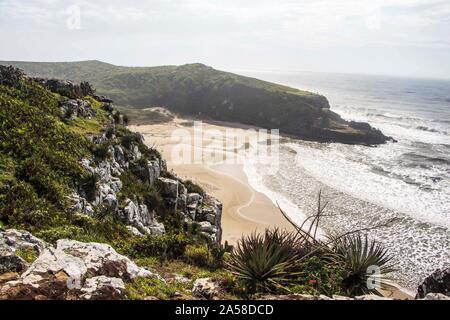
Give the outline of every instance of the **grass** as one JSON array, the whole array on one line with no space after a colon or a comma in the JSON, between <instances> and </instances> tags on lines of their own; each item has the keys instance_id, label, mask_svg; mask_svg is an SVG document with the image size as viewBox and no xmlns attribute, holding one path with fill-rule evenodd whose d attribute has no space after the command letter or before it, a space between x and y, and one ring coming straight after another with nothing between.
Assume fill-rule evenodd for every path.
<instances>
[{"instance_id":1,"label":"grass","mask_svg":"<svg viewBox=\"0 0 450 320\"><path fill-rule=\"evenodd\" d=\"M28 263L32 263L37 259L37 255L36 251L32 248L22 248L15 251L15 255L20 257L26 261Z\"/></svg>"},{"instance_id":2,"label":"grass","mask_svg":"<svg viewBox=\"0 0 450 320\"><path fill-rule=\"evenodd\" d=\"M159 279L147 278L139 278L134 280L131 282L126 284L126 298L132 300L143 300L147 299L151 297L162 300L173 299L182 296L191 296L189 288L186 284L179 282L167 282Z\"/></svg>"}]
</instances>

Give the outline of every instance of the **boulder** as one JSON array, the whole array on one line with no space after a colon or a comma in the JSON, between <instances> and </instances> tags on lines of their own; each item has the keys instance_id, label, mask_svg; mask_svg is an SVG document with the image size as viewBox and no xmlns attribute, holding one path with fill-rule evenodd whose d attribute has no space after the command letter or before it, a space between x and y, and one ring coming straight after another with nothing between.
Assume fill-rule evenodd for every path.
<instances>
[{"instance_id":1,"label":"boulder","mask_svg":"<svg viewBox=\"0 0 450 320\"><path fill-rule=\"evenodd\" d=\"M86 300L117 300L123 298L125 293L125 285L122 279L118 278L114 278L103 276L98 276L86 280L82 289L79 298Z\"/></svg>"},{"instance_id":2,"label":"boulder","mask_svg":"<svg viewBox=\"0 0 450 320\"><path fill-rule=\"evenodd\" d=\"M208 299L212 299L218 295L219 291L219 286L210 278L200 278L195 281L193 285L192 294L195 296L202 298Z\"/></svg>"},{"instance_id":3,"label":"boulder","mask_svg":"<svg viewBox=\"0 0 450 320\"><path fill-rule=\"evenodd\" d=\"M60 107L61 116L72 120L78 117L86 118L90 118L95 117L96 113L95 109L92 107L88 101L79 99L72 99L61 102Z\"/></svg>"},{"instance_id":4,"label":"boulder","mask_svg":"<svg viewBox=\"0 0 450 320\"><path fill-rule=\"evenodd\" d=\"M27 262L22 258L16 254L20 250L25 250L33 252L37 256L43 251L47 244L41 240L35 237L28 232L24 231L20 231L13 229L2 231L0 231L0 274L7 273L22 273L28 266Z\"/></svg>"},{"instance_id":5,"label":"boulder","mask_svg":"<svg viewBox=\"0 0 450 320\"><path fill-rule=\"evenodd\" d=\"M124 292L123 280L128 281L137 277L161 277L145 269L139 267L128 258L119 254L109 245L97 243L85 243L63 239L57 241L56 247L48 246L19 279L5 283L0 290L0 299L117 299L122 297Z\"/></svg>"},{"instance_id":6,"label":"boulder","mask_svg":"<svg viewBox=\"0 0 450 320\"><path fill-rule=\"evenodd\" d=\"M28 266L25 260L24 260L20 257L13 254L9 254L11 255L4 255L0 256L0 274L7 273L20 273L24 271L27 267Z\"/></svg>"},{"instance_id":7,"label":"boulder","mask_svg":"<svg viewBox=\"0 0 450 320\"><path fill-rule=\"evenodd\" d=\"M134 235L139 237L143 237L145 235L143 234L135 227L131 226L128 226L126 227L129 232Z\"/></svg>"},{"instance_id":8,"label":"boulder","mask_svg":"<svg viewBox=\"0 0 450 320\"><path fill-rule=\"evenodd\" d=\"M161 184L162 188L161 192L163 196L168 198L173 199L176 201L178 197L178 192L179 182L176 180L165 178L160 177L158 180Z\"/></svg>"},{"instance_id":9,"label":"boulder","mask_svg":"<svg viewBox=\"0 0 450 320\"><path fill-rule=\"evenodd\" d=\"M76 193L72 193L68 198L68 199L71 203L70 207L73 211L88 215L93 216L95 212L94 208L92 206L87 200Z\"/></svg>"},{"instance_id":10,"label":"boulder","mask_svg":"<svg viewBox=\"0 0 450 320\"><path fill-rule=\"evenodd\" d=\"M443 300L450 301L450 297L441 293L429 293L422 299L425 300Z\"/></svg>"},{"instance_id":11,"label":"boulder","mask_svg":"<svg viewBox=\"0 0 450 320\"><path fill-rule=\"evenodd\" d=\"M102 95L93 95L94 99L95 99L100 102L107 104L109 104L113 103L113 100L110 99Z\"/></svg>"},{"instance_id":12,"label":"boulder","mask_svg":"<svg viewBox=\"0 0 450 320\"><path fill-rule=\"evenodd\" d=\"M109 194L102 200L103 204L107 205L111 210L115 212L116 211L118 210L118 201L115 194Z\"/></svg>"},{"instance_id":13,"label":"boulder","mask_svg":"<svg viewBox=\"0 0 450 320\"><path fill-rule=\"evenodd\" d=\"M48 245L43 241L35 237L30 233L26 231L21 231L13 229L9 229L4 231L0 231L0 255L6 255L14 253L19 249L32 249L39 255Z\"/></svg>"},{"instance_id":14,"label":"boulder","mask_svg":"<svg viewBox=\"0 0 450 320\"><path fill-rule=\"evenodd\" d=\"M427 294L432 293L440 293L450 297L450 267L443 269L438 269L432 273L432 274L425 278L423 282L419 285L416 296L416 299L424 298Z\"/></svg>"},{"instance_id":15,"label":"boulder","mask_svg":"<svg viewBox=\"0 0 450 320\"><path fill-rule=\"evenodd\" d=\"M133 144L131 148L131 153L133 160L137 160L141 159L142 155L142 153L140 151L138 146L134 144Z\"/></svg>"},{"instance_id":16,"label":"boulder","mask_svg":"<svg viewBox=\"0 0 450 320\"><path fill-rule=\"evenodd\" d=\"M213 227L210 222L206 221L201 221L200 223L199 221L200 228L201 226L201 231L204 232L211 234L215 232L214 228Z\"/></svg>"},{"instance_id":17,"label":"boulder","mask_svg":"<svg viewBox=\"0 0 450 320\"><path fill-rule=\"evenodd\" d=\"M137 205L129 199L127 199L125 208L123 210L123 217L127 224L129 224L141 230L145 230L149 234L160 235L165 233L165 229L163 224L157 221L155 215L156 215L154 211L149 211L147 205Z\"/></svg>"}]
</instances>

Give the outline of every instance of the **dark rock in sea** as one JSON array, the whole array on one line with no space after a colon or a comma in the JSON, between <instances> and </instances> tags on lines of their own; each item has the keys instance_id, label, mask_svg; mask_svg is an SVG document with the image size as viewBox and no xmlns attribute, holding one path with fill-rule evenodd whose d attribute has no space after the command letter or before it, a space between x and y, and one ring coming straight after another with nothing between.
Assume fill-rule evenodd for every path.
<instances>
[{"instance_id":1,"label":"dark rock in sea","mask_svg":"<svg viewBox=\"0 0 450 320\"><path fill-rule=\"evenodd\" d=\"M416 299L423 298L430 293L440 293L450 297L450 267L443 269L439 269L435 271L424 280L419 286L417 292Z\"/></svg>"}]
</instances>

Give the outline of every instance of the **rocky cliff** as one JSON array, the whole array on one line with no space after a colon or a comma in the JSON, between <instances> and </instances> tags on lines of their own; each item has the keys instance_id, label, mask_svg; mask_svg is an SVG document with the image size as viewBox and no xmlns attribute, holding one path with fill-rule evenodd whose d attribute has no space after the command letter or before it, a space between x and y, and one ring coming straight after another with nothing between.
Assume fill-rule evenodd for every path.
<instances>
[{"instance_id":1,"label":"rocky cliff","mask_svg":"<svg viewBox=\"0 0 450 320\"><path fill-rule=\"evenodd\" d=\"M191 263L193 258L184 256L187 249L198 250L212 260L212 252L221 252L221 203L190 182L186 187L184 182L168 171L158 151L147 147L142 136L126 129L126 117L116 110L111 99L95 95L92 87L87 83L76 84L68 81L28 77L19 69L0 66L0 299L81 299L124 298L126 284L137 278L164 280L147 269L139 267L127 257L118 253L114 248L138 258L155 257L162 259L181 259ZM4 231L3 227L18 228L25 230L9 229ZM72 289L71 282L77 282Z\"/></svg>"}]
</instances>

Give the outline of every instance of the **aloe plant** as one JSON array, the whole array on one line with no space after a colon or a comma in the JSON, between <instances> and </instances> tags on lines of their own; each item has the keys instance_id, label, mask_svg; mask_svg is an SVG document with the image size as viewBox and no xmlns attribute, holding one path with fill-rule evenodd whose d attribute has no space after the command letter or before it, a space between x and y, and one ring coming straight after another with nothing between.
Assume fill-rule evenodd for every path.
<instances>
[{"instance_id":1,"label":"aloe plant","mask_svg":"<svg viewBox=\"0 0 450 320\"><path fill-rule=\"evenodd\" d=\"M232 253L230 259L227 263L229 270L239 279L244 282L246 288L252 292L266 292L279 291L283 289L289 280L295 276L297 263L299 257L302 253L299 247L298 237L293 233L276 229L268 229L262 234L253 233L240 239Z\"/></svg>"},{"instance_id":2,"label":"aloe plant","mask_svg":"<svg viewBox=\"0 0 450 320\"><path fill-rule=\"evenodd\" d=\"M377 241L368 239L367 235L363 237L358 233L353 233L340 238L333 242L332 252L330 261L340 265L345 271L346 275L343 281L343 286L349 296L373 293L381 295L379 289L386 289L391 288L387 275L395 270L392 266L391 262L392 258L384 247ZM370 286L372 281L378 282L379 286ZM373 273L369 271L376 268L377 273Z\"/></svg>"}]
</instances>

